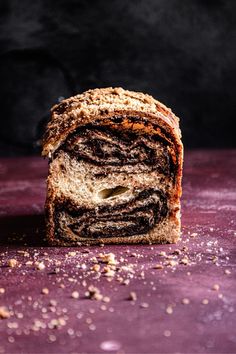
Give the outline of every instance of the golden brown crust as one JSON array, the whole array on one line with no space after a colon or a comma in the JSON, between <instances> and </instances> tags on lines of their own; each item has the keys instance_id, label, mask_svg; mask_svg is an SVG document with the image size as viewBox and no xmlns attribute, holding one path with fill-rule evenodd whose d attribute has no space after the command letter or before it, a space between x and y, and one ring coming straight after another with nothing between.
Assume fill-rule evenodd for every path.
<instances>
[{"instance_id":1,"label":"golden brown crust","mask_svg":"<svg viewBox=\"0 0 236 354\"><path fill-rule=\"evenodd\" d=\"M94 240L81 240L83 244L108 243L127 243L150 242L154 243L171 242L176 242L179 236L180 230L180 219L175 215L179 214L179 200L182 191L181 186L183 154L183 148L181 140L181 133L179 127L179 120L170 109L152 97L143 93L128 91L121 88L106 88L90 90L65 100L51 109L51 120L48 125L43 143L43 156L51 157L54 152L65 140L69 134L80 126L100 120L104 124L111 124L110 118L117 115L124 117L135 116L140 118L140 121L131 124L128 119L124 119L120 128L145 131L148 134L155 134L162 135L164 131L165 139L170 139L170 152L177 167L177 173L175 181L175 191L170 200L171 204L176 206L176 211L173 217L173 227L176 231L168 240L168 229L163 228L163 234L156 239L155 234L148 237L141 235L130 238L116 237ZM66 246L67 245L76 245L80 240L69 241L56 240L55 235L54 212L53 206L56 196L56 192L50 187L50 183L48 183L48 191L45 209L46 209L47 233L48 238L51 244ZM147 120L148 124L142 123L142 117ZM48 182L50 177L50 168L49 173Z\"/></svg>"},{"instance_id":2,"label":"golden brown crust","mask_svg":"<svg viewBox=\"0 0 236 354\"><path fill-rule=\"evenodd\" d=\"M113 115L127 115L127 111L133 115L142 113L151 115L154 120L158 120L158 123L168 130L171 130L172 134L180 139L181 135L179 128L179 120L170 109L149 95L138 92L129 91L121 88L113 88L108 88L89 90L81 94L69 98L54 106L51 111L51 119L48 125L43 142L43 156L50 156L66 138L70 132L82 125Z\"/></svg>"}]
</instances>

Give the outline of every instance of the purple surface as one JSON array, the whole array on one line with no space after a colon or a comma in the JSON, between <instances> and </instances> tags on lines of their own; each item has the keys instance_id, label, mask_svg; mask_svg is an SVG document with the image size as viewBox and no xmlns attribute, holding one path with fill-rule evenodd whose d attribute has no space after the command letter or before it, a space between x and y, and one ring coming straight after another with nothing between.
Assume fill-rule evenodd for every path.
<instances>
[{"instance_id":1,"label":"purple surface","mask_svg":"<svg viewBox=\"0 0 236 354\"><path fill-rule=\"evenodd\" d=\"M0 277L0 307L5 306L11 317L0 320L0 353L179 353L236 353L236 293L236 151L227 151L197 151L187 152L185 157L184 190L182 201L182 240L176 245L160 245L114 246L83 248L47 248L44 239L43 207L45 196L45 179L47 171L47 162L39 158L0 159L0 218L1 228L0 245L1 258ZM109 278L103 272L97 273L90 270L93 265L92 257L109 252L114 253L118 262L113 277ZM110 302L98 301L86 298L85 294L90 284L98 287L102 294L110 298ZM17 266L12 268L7 265L10 258L18 260ZM137 294L137 301L127 301L132 290ZM37 261L44 262L45 270L37 270ZM153 269L158 262L164 264L164 269ZM71 296L73 291L78 291L80 296L77 300ZM181 260L188 257L188 265L181 264ZM180 255L172 255L175 249L181 250ZM49 294L42 294L42 288L48 288ZM130 280L128 285L123 284L121 278ZM189 299L189 304L183 304L183 298ZM161 250L166 252L166 256L160 255ZM100 264L101 270L107 265ZM175 260L175 265L167 265Z\"/></svg>"}]
</instances>

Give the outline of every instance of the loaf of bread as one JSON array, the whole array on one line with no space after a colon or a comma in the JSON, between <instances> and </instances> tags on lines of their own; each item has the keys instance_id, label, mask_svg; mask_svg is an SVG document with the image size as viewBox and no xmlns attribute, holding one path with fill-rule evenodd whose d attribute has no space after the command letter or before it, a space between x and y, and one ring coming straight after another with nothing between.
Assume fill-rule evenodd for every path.
<instances>
[{"instance_id":1,"label":"loaf of bread","mask_svg":"<svg viewBox=\"0 0 236 354\"><path fill-rule=\"evenodd\" d=\"M170 109L152 97L143 93L128 91L121 88L105 88L90 90L65 100L52 108L50 121L47 127L43 143L43 156L49 157L49 172L47 182L46 215L47 235L51 245L76 245L134 243L169 243L176 242L180 235L180 205L183 151L179 126L179 120Z\"/></svg>"}]
</instances>

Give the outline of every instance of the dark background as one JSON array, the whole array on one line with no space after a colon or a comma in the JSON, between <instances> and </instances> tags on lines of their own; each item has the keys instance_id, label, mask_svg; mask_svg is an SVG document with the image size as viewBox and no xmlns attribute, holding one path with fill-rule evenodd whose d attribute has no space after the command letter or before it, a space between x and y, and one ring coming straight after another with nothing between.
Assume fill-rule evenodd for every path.
<instances>
[{"instance_id":1,"label":"dark background","mask_svg":"<svg viewBox=\"0 0 236 354\"><path fill-rule=\"evenodd\" d=\"M49 108L63 97L67 97L93 87L121 86L127 89L143 91L151 94L171 108L180 117L185 147L236 147L235 129L236 125L235 106L236 53L235 49L236 29L236 0L230 0L135 0L110 0L44 1L0 0L0 155L13 155L38 153L40 149L38 142L42 133L43 127L49 116Z\"/></svg>"}]
</instances>

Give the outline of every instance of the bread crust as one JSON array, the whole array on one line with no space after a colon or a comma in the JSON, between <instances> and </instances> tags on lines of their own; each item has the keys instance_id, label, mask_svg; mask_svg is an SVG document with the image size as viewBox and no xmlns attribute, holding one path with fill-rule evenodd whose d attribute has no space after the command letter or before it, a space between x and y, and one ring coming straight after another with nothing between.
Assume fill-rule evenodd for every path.
<instances>
[{"instance_id":1,"label":"bread crust","mask_svg":"<svg viewBox=\"0 0 236 354\"><path fill-rule=\"evenodd\" d=\"M138 92L128 91L121 88L112 88L108 88L89 90L76 96L64 100L59 104L54 106L51 111L51 119L47 127L43 142L43 150L42 155L51 158L54 153L70 134L81 126L87 124L101 121L102 124L110 124L109 118L116 116L129 117L139 117L140 121L131 124L127 118L123 121L121 129L143 130L147 134L153 134L164 135L171 143L171 154L177 165L177 174L175 180L175 192L170 201L172 205L176 205L176 211L172 219L173 229L177 230L169 240L166 234L169 229L157 225L160 229L158 238L150 232L149 236L139 235L130 237L114 237L96 240L91 239L68 241L56 240L55 235L54 210L53 203L56 198L56 194L50 184L50 176L51 172L49 168L47 197L45 207L46 212L47 234L50 244L66 246L81 243L85 244L110 243L123 243L152 242L150 243L176 242L180 231L180 219L179 221L180 205L179 201L182 191L181 187L183 154L183 146L181 140L181 132L179 128L179 118L175 116L171 110L151 96ZM142 119L146 119L145 123Z\"/></svg>"},{"instance_id":2,"label":"bread crust","mask_svg":"<svg viewBox=\"0 0 236 354\"><path fill-rule=\"evenodd\" d=\"M72 131L82 125L97 121L113 115L127 115L128 111L132 115L149 114L152 121L158 123L165 128L175 137L178 142L181 138L181 132L179 128L179 118L175 116L173 112L163 104L155 99L151 96L140 92L136 92L125 90L119 87L115 88L110 87L99 89L89 90L81 94L69 98L62 101L58 104L52 107L51 112L51 119L47 127L43 142L43 147L42 156L49 156L53 153Z\"/></svg>"}]
</instances>

